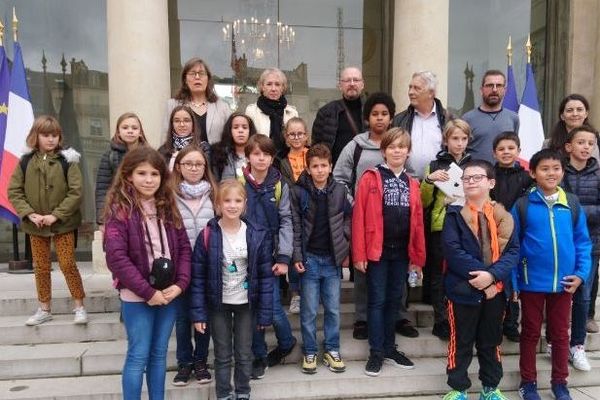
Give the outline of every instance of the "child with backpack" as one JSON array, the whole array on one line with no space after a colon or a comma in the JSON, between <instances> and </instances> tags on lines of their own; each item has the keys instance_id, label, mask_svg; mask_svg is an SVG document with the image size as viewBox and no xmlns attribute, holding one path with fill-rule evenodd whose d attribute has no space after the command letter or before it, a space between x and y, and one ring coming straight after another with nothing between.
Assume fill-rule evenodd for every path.
<instances>
[{"instance_id":1,"label":"child with backpack","mask_svg":"<svg viewBox=\"0 0 600 400\"><path fill-rule=\"evenodd\" d=\"M449 181L449 175L447 171L452 163L462 166L472 158L467 151L467 146L471 137L471 128L465 121L458 119L447 121L443 133L443 144L445 148L436 155L436 159L430 162L424 173L425 178L421 184L421 194L426 220L429 224L425 227L427 234L427 267L424 271L424 282L430 281L428 285L424 284L424 290L429 286L429 292L434 311L434 324L432 334L443 340L448 340L450 335L443 290L443 256L441 236L447 206L453 199L447 196L435 186L435 182Z\"/></svg>"},{"instance_id":2,"label":"child with backpack","mask_svg":"<svg viewBox=\"0 0 600 400\"><path fill-rule=\"evenodd\" d=\"M519 393L524 400L538 400L536 359L541 327L545 311L547 328L552 340L552 361L551 386L554 396L560 400L571 399L567 386L569 346L569 324L572 296L579 286L589 278L592 245L589 237L585 215L575 195L566 192L558 186L564 176L564 160L558 152L550 149L543 149L533 155L530 161L530 173L536 184L526 195L518 199L512 210L516 233L520 240L520 259L517 265L515 288L519 293L522 313L519 363L521 378Z\"/></svg>"},{"instance_id":3,"label":"child with backpack","mask_svg":"<svg viewBox=\"0 0 600 400\"><path fill-rule=\"evenodd\" d=\"M75 255L76 230L81 224L82 176L79 166L80 154L73 149L63 149L63 133L58 121L53 116L43 115L36 118L26 139L26 145L33 150L22 156L19 164L14 170L8 189L8 197L21 221L21 230L30 235L32 257L39 308L25 323L29 326L39 325L52 319L51 308L51 242L53 239L59 264L74 302L74 324L85 324L89 321L83 305L85 294L81 277L76 264Z\"/></svg>"},{"instance_id":4,"label":"child with backpack","mask_svg":"<svg viewBox=\"0 0 600 400\"><path fill-rule=\"evenodd\" d=\"M273 258L272 271L275 276L286 275L291 260L293 248L293 230L289 187L282 179L280 172L272 166L276 151L273 141L265 135L254 135L249 140L244 152L250 163L243 170L243 175L239 180L243 182L247 197L247 204L246 217L250 222L263 227L267 230L273 239ZM292 351L296 344L296 339L292 334L291 326L281 303L279 285L273 285L273 325L278 341L277 347L267 354L267 347L264 330L255 330L252 348L254 356L252 379L262 379L267 368L281 363Z\"/></svg>"},{"instance_id":5,"label":"child with backpack","mask_svg":"<svg viewBox=\"0 0 600 400\"><path fill-rule=\"evenodd\" d=\"M214 346L215 362L216 394L219 400L250 399L250 379L252 372L252 331L262 330L272 322L273 281L272 264L272 242L270 232L242 218L247 202L246 193L241 183L232 179L226 179L219 186L216 205L219 217L211 219L199 236L194 247L191 289L191 318L197 331L204 334L210 322ZM232 356L234 360L234 378L235 386L232 391L231 378Z\"/></svg>"},{"instance_id":6,"label":"child with backpack","mask_svg":"<svg viewBox=\"0 0 600 400\"><path fill-rule=\"evenodd\" d=\"M221 141L211 147L211 164L213 173L217 182L230 178L237 179L243 175L242 170L247 164L247 159L245 155L245 147L250 137L257 133L253 122L251 118L242 113L235 112L230 115L225 124Z\"/></svg>"},{"instance_id":7,"label":"child with backpack","mask_svg":"<svg viewBox=\"0 0 600 400\"><path fill-rule=\"evenodd\" d=\"M324 347L323 362L332 372L345 372L345 366L340 353L340 318L339 314L341 285L340 276L340 266L347 265L352 208L346 187L331 177L332 164L331 153L328 147L322 143L311 147L306 154L307 169L300 175L292 193L292 210L294 226L294 251L292 260L301 280L301 326L303 342L303 353L302 372L312 374L317 372L317 356L318 350L316 321L320 298L322 300L324 311Z\"/></svg>"}]
</instances>

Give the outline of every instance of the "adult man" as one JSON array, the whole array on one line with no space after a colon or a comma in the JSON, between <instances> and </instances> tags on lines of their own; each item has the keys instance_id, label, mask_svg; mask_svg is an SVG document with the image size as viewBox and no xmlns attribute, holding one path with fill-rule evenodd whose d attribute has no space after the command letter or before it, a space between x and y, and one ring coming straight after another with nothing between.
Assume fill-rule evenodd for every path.
<instances>
[{"instance_id":1,"label":"adult man","mask_svg":"<svg viewBox=\"0 0 600 400\"><path fill-rule=\"evenodd\" d=\"M324 143L331 149L333 162L335 164L342 150L349 141L357 134L363 132L364 128L362 116L362 102L360 97L364 88L364 83L361 70L356 67L347 67L341 72L338 86L342 94L342 99L335 100L328 103L319 109L313 124L312 133L312 144Z\"/></svg>"},{"instance_id":2,"label":"adult man","mask_svg":"<svg viewBox=\"0 0 600 400\"><path fill-rule=\"evenodd\" d=\"M435 97L436 93L437 81L436 75L429 71L423 71L414 73L410 82L408 93L410 104L407 109L395 116L392 123L393 127L402 127L410 133L412 146L407 168L412 175L422 181L425 168L431 160L434 160L436 155L442 148L442 131L446 121L449 117L440 100Z\"/></svg>"},{"instance_id":3,"label":"adult man","mask_svg":"<svg viewBox=\"0 0 600 400\"><path fill-rule=\"evenodd\" d=\"M502 103L505 93L505 75L500 70L489 70L484 73L480 90L482 98L482 104L477 108L467 112L463 115L463 119L470 125L472 134L472 140L469 146L472 148L471 155L473 159L484 159L494 164L493 151L493 140L500 133L507 131L518 133L519 125L519 119L517 114L512 111L503 108Z\"/></svg>"}]
</instances>

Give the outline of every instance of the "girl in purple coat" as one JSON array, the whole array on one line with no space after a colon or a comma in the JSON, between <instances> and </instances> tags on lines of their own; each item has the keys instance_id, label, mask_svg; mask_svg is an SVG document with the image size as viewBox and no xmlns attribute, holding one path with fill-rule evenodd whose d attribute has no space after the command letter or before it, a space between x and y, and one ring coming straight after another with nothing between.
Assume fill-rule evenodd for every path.
<instances>
[{"instance_id":1,"label":"girl in purple coat","mask_svg":"<svg viewBox=\"0 0 600 400\"><path fill-rule=\"evenodd\" d=\"M128 347L122 374L123 399L140 399L144 372L146 376L149 400L164 399L167 347L176 317L176 304L172 301L187 288L190 278L191 247L176 204L174 195L167 183L168 172L163 157L155 150L145 146L130 150L125 156L106 199L104 244L107 264L113 275L115 287L119 290L122 307L122 315L127 335Z\"/></svg>"}]
</instances>

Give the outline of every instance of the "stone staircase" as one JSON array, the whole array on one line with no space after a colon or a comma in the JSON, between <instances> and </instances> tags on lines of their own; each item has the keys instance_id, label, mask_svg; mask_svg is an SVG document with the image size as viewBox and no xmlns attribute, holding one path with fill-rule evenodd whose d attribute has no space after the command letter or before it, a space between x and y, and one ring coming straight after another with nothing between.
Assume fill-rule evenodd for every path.
<instances>
[{"instance_id":1,"label":"stone staircase","mask_svg":"<svg viewBox=\"0 0 600 400\"><path fill-rule=\"evenodd\" d=\"M120 374L126 349L125 330L119 319L119 302L108 275L93 273L90 265L82 262L81 269L88 297L85 302L90 321L87 326L77 326L72 323L71 305L64 281L57 268L53 274L54 293L53 306L54 320L36 327L27 327L23 323L37 306L32 276L0 274L0 399L120 399ZM342 286L341 325L341 352L347 364L347 371L342 374L334 374L321 364L316 375L301 374L299 365L302 355L299 315L290 315L290 320L299 344L282 366L271 368L264 379L252 382L252 399L330 399L411 398L423 400L437 398L447 390L445 371L446 343L431 334L433 319L431 307L423 304L412 304L410 308L420 333L418 338L397 337L398 348L416 363L415 370L404 370L385 365L381 375L375 378L365 376L363 370L368 351L367 341L357 341L352 338L353 308L352 303L352 284L345 281ZM579 388L573 392L574 398L589 399L600 398L600 334L588 335L587 343L588 355L594 370L584 373L571 369L570 386ZM509 392L509 398L518 398L515 392L519 382L518 359L518 344L505 341L503 345L504 361L504 376L501 387ZM170 371L167 377L167 397L171 399L214 399L214 384L200 386L194 383L182 388L169 385L175 372ZM550 376L550 361L544 354L538 356L539 386L548 389ZM172 371L176 367L174 335L169 346L168 365ZM477 364L475 359L470 372L474 383L473 393L478 389ZM271 348L277 343L270 329L267 338ZM538 352L544 352L541 343Z\"/></svg>"}]
</instances>

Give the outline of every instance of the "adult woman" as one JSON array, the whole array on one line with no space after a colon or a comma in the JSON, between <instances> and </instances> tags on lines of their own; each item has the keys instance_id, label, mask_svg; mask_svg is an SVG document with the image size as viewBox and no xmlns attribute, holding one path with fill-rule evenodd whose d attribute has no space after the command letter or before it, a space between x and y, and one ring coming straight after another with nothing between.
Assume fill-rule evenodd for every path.
<instances>
[{"instance_id":1,"label":"adult woman","mask_svg":"<svg viewBox=\"0 0 600 400\"><path fill-rule=\"evenodd\" d=\"M258 133L268 136L272 139L278 152L286 148L285 139L283 133L283 127L291 117L298 117L298 113L295 107L288 105L285 95L288 86L285 74L280 70L276 68L268 68L263 71L259 78L257 84L260 94L256 103L248 105L245 112L253 121L256 127Z\"/></svg>"},{"instance_id":2,"label":"adult woman","mask_svg":"<svg viewBox=\"0 0 600 400\"><path fill-rule=\"evenodd\" d=\"M563 99L559 106L559 120L552 129L550 137L546 142L544 147L548 147L559 152L564 153L564 147L568 137L568 133L573 129L588 123L589 104L587 100L584 96L577 94L570 94Z\"/></svg>"},{"instance_id":3,"label":"adult woman","mask_svg":"<svg viewBox=\"0 0 600 400\"><path fill-rule=\"evenodd\" d=\"M173 109L178 105L187 105L192 109L196 124L199 142L206 142L213 144L220 141L224 125L226 121L231 113L230 107L216 95L212 74L206 63L201 58L192 58L187 61L183 67L181 75L181 85L174 98L168 100L163 132L167 132L168 119Z\"/></svg>"}]
</instances>

